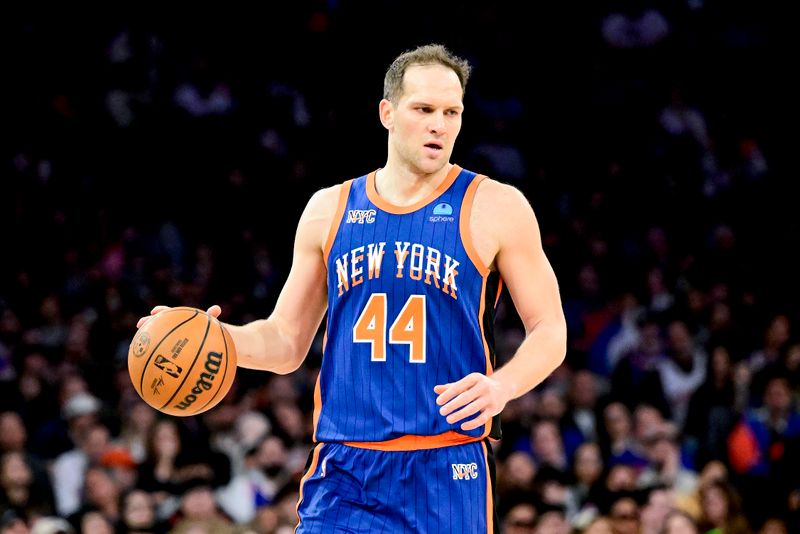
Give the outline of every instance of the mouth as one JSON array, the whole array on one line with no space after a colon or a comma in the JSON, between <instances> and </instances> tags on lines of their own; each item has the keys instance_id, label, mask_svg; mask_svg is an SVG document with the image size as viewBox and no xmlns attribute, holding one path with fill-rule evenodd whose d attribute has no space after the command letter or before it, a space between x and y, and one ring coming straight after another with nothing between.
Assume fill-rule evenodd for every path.
<instances>
[{"instance_id":1,"label":"mouth","mask_svg":"<svg viewBox=\"0 0 800 534\"><path fill-rule=\"evenodd\" d=\"M431 149L437 151L439 151L443 149L443 144L439 142L429 142L424 145L426 148Z\"/></svg>"}]
</instances>

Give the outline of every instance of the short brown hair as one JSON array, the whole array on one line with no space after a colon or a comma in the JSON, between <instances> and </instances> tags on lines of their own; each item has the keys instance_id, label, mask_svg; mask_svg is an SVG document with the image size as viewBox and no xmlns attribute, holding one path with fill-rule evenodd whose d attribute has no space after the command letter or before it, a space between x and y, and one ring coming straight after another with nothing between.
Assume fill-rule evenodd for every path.
<instances>
[{"instance_id":1,"label":"short brown hair","mask_svg":"<svg viewBox=\"0 0 800 534\"><path fill-rule=\"evenodd\" d=\"M457 75L460 81L463 95L471 70L471 66L466 60L454 55L444 46L440 44L428 44L404 52L395 58L385 74L384 83L383 97L389 100L402 96L402 86L404 74L409 67L415 65L433 65L438 64L452 69Z\"/></svg>"}]
</instances>

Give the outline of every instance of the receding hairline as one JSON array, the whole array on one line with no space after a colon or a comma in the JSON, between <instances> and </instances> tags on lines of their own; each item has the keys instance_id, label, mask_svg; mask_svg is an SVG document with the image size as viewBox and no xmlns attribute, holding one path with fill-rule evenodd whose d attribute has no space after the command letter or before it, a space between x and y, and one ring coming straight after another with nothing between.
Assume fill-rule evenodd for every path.
<instances>
[{"instance_id":1,"label":"receding hairline","mask_svg":"<svg viewBox=\"0 0 800 534\"><path fill-rule=\"evenodd\" d=\"M384 79L383 98L392 100L402 95L404 77L407 70L413 66L427 66L440 65L453 71L458 77L461 87L463 96L471 71L471 67L468 61L455 55L443 45L435 43L417 47L403 52L395 58L387 70Z\"/></svg>"}]
</instances>

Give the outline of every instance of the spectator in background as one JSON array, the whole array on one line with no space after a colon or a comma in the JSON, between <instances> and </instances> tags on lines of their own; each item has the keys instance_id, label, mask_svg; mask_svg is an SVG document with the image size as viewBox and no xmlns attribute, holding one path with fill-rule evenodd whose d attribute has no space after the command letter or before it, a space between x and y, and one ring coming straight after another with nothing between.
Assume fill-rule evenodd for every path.
<instances>
[{"instance_id":1,"label":"spectator in background","mask_svg":"<svg viewBox=\"0 0 800 534\"><path fill-rule=\"evenodd\" d=\"M127 491L136 486L138 475L138 465L126 447L115 443L109 446L102 454L99 461L99 465L105 469L115 484L119 487L120 491Z\"/></svg>"},{"instance_id":2,"label":"spectator in background","mask_svg":"<svg viewBox=\"0 0 800 534\"><path fill-rule=\"evenodd\" d=\"M514 451L504 461L498 464L498 474L497 497L498 509L501 516L508 511L520 501L530 502L534 501L534 482L537 472L537 466L530 454L522 451Z\"/></svg>"},{"instance_id":3,"label":"spectator in background","mask_svg":"<svg viewBox=\"0 0 800 534\"><path fill-rule=\"evenodd\" d=\"M612 531L616 534L639 534L640 522L640 508L639 504L634 497L623 493L613 499L608 512L608 516L611 521Z\"/></svg>"},{"instance_id":4,"label":"spectator in background","mask_svg":"<svg viewBox=\"0 0 800 534\"><path fill-rule=\"evenodd\" d=\"M29 534L29 530L26 523L23 518L19 517L15 511L11 509L6 509L0 513L0 534Z\"/></svg>"},{"instance_id":5,"label":"spectator in background","mask_svg":"<svg viewBox=\"0 0 800 534\"><path fill-rule=\"evenodd\" d=\"M592 509L596 510L599 503L599 495L603 481L602 478L604 470L603 460L599 446L594 441L581 444L576 451L572 462L574 482L569 488L570 494L569 500L575 504L574 506L578 513L587 509Z\"/></svg>"},{"instance_id":6,"label":"spectator in background","mask_svg":"<svg viewBox=\"0 0 800 534\"><path fill-rule=\"evenodd\" d=\"M181 495L179 508L173 515L172 519L173 527L168 533L172 534L190 534L201 529L216 534L235 534L235 528L233 522L220 508L211 486L206 482L196 479L192 483L188 484Z\"/></svg>"},{"instance_id":7,"label":"spectator in background","mask_svg":"<svg viewBox=\"0 0 800 534\"><path fill-rule=\"evenodd\" d=\"M714 480L700 488L701 504L701 518L700 522L701 528L704 532L709 532L713 529L717 529L725 534L751 534L752 530L742 510L740 496L736 490L728 481L720 480Z\"/></svg>"},{"instance_id":8,"label":"spectator in background","mask_svg":"<svg viewBox=\"0 0 800 534\"><path fill-rule=\"evenodd\" d=\"M542 420L535 424L531 433L531 447L533 456L540 468L544 466L548 466L562 473L568 472L570 468L559 429L557 423L551 420Z\"/></svg>"},{"instance_id":9,"label":"spectator in background","mask_svg":"<svg viewBox=\"0 0 800 534\"><path fill-rule=\"evenodd\" d=\"M637 490L637 481L638 471L630 465L620 463L612 466L607 470L603 486L598 494L598 504L599 510L603 515L607 515L611 504L615 500L621 495L634 495Z\"/></svg>"},{"instance_id":10,"label":"spectator in background","mask_svg":"<svg viewBox=\"0 0 800 534\"><path fill-rule=\"evenodd\" d=\"M186 488L202 482L213 488L218 488L228 483L230 479L230 460L222 453L210 450L208 441L191 435L177 418L163 417L154 424L148 443L148 454L144 462L139 466L138 479L138 487L152 493L157 502L159 518L164 518L172 514Z\"/></svg>"},{"instance_id":11,"label":"spectator in background","mask_svg":"<svg viewBox=\"0 0 800 534\"><path fill-rule=\"evenodd\" d=\"M88 467L84 477L84 482L80 499L80 506L73 514L69 514L68 518L74 524L79 523L88 512L97 512L111 524L116 524L121 517L120 503L121 488L106 469L98 465Z\"/></svg>"},{"instance_id":12,"label":"spectator in background","mask_svg":"<svg viewBox=\"0 0 800 534\"><path fill-rule=\"evenodd\" d=\"M750 370L755 374L770 365L779 362L782 354L791 338L791 322L789 318L786 314L781 313L773 316L770 320L764 332L760 346L754 350L748 355L747 360Z\"/></svg>"},{"instance_id":13,"label":"spectator in background","mask_svg":"<svg viewBox=\"0 0 800 534\"><path fill-rule=\"evenodd\" d=\"M707 369L707 356L704 350L695 343L685 323L680 320L674 320L668 326L668 347L667 352L668 358L659 360L656 365L660 381L660 385L670 409L671 420L681 430L687 417L689 403L692 395L705 380Z\"/></svg>"},{"instance_id":14,"label":"spectator in background","mask_svg":"<svg viewBox=\"0 0 800 534\"><path fill-rule=\"evenodd\" d=\"M0 412L0 454L12 453L12 452L21 454L32 472L34 479L34 485L39 493L37 496L50 503L54 510L54 498L51 485L50 474L47 469L47 465L36 455L30 452L27 446L28 438L27 430L19 414L12 411Z\"/></svg>"},{"instance_id":15,"label":"spectator in background","mask_svg":"<svg viewBox=\"0 0 800 534\"><path fill-rule=\"evenodd\" d=\"M571 528L564 509L559 506L541 506L538 514L538 518L536 524L536 533L566 534L570 534Z\"/></svg>"},{"instance_id":16,"label":"spectator in background","mask_svg":"<svg viewBox=\"0 0 800 534\"><path fill-rule=\"evenodd\" d=\"M664 521L663 534L702 534L694 518L686 512L679 510L673 510L668 513Z\"/></svg>"},{"instance_id":17,"label":"spectator in background","mask_svg":"<svg viewBox=\"0 0 800 534\"><path fill-rule=\"evenodd\" d=\"M121 534L165 534L171 528L168 522L157 519L155 502L151 494L140 489L133 489L123 493L120 499L120 509L119 530Z\"/></svg>"},{"instance_id":18,"label":"spectator in background","mask_svg":"<svg viewBox=\"0 0 800 534\"><path fill-rule=\"evenodd\" d=\"M637 483L640 488L662 485L673 490L677 498L684 498L692 494L697 488L698 480L695 472L685 467L682 461L678 430L672 424L666 423L661 427L644 436L644 443L649 463L647 467L639 474Z\"/></svg>"},{"instance_id":19,"label":"spectator in background","mask_svg":"<svg viewBox=\"0 0 800 534\"><path fill-rule=\"evenodd\" d=\"M69 371L62 377L58 387L60 410L51 418L40 425L32 443L35 450L39 451L44 460L49 460L75 447L83 438L87 430L96 424L101 423L103 418L101 412L104 406L101 400L90 391L86 379L75 371Z\"/></svg>"},{"instance_id":20,"label":"spectator in background","mask_svg":"<svg viewBox=\"0 0 800 534\"><path fill-rule=\"evenodd\" d=\"M670 89L669 103L659 112L658 123L662 129L664 146L663 161L665 170L674 176L681 176L681 180L677 182L674 193L688 202L694 202L703 192L706 183L712 183L718 171L717 160L705 115L700 109L689 102L686 88L677 86ZM716 191L706 189L707 193L712 194Z\"/></svg>"},{"instance_id":21,"label":"spectator in background","mask_svg":"<svg viewBox=\"0 0 800 534\"><path fill-rule=\"evenodd\" d=\"M86 533L99 534L115 534L114 526L112 522L97 510L90 509L74 516L73 526L82 534Z\"/></svg>"},{"instance_id":22,"label":"spectator in background","mask_svg":"<svg viewBox=\"0 0 800 534\"><path fill-rule=\"evenodd\" d=\"M308 421L299 408L296 401L282 401L273 404L270 409L273 433L281 439L286 450L286 463L285 468L290 475L301 476L311 447L311 435L308 431Z\"/></svg>"},{"instance_id":23,"label":"spectator in background","mask_svg":"<svg viewBox=\"0 0 800 534\"><path fill-rule=\"evenodd\" d=\"M535 507L532 503L519 503L512 507L503 517L502 532L505 534L535 534L535 529L537 522L537 511Z\"/></svg>"},{"instance_id":24,"label":"spectator in background","mask_svg":"<svg viewBox=\"0 0 800 534\"><path fill-rule=\"evenodd\" d=\"M229 84L222 80L210 60L198 51L194 56L185 80L175 89L174 102L187 113L194 117L199 117L229 114L232 110L234 103Z\"/></svg>"},{"instance_id":25,"label":"spectator in background","mask_svg":"<svg viewBox=\"0 0 800 534\"><path fill-rule=\"evenodd\" d=\"M121 426L117 440L118 444L125 447L133 459L138 464L145 460L147 452L147 441L148 435L156 420L158 412L147 404L140 397L129 404L127 404L120 410L121 422Z\"/></svg>"},{"instance_id":26,"label":"spectator in background","mask_svg":"<svg viewBox=\"0 0 800 534\"><path fill-rule=\"evenodd\" d=\"M56 516L49 516L40 518L32 522L30 526L30 534L75 534L75 528L66 520Z\"/></svg>"},{"instance_id":27,"label":"spectator in background","mask_svg":"<svg viewBox=\"0 0 800 534\"><path fill-rule=\"evenodd\" d=\"M641 506L640 521L641 524L639 534L661 534L665 524L667 516L674 507L673 491L669 487L662 485L657 485L646 489L646 502Z\"/></svg>"},{"instance_id":28,"label":"spectator in background","mask_svg":"<svg viewBox=\"0 0 800 534\"><path fill-rule=\"evenodd\" d=\"M674 507L688 514L696 520L700 520L702 513L702 499L700 493L700 489L717 480L729 481L728 470L725 464L717 460L713 460L704 465L698 474L698 482L696 490L691 495L682 495L678 496L673 493L674 501Z\"/></svg>"},{"instance_id":29,"label":"spectator in background","mask_svg":"<svg viewBox=\"0 0 800 534\"><path fill-rule=\"evenodd\" d=\"M607 377L625 355L636 349L641 340L639 325L646 308L641 304L633 291L627 291L619 296L620 306L619 314L616 320L612 321L609 326L614 330L610 335L605 346L605 353L602 358L596 357L590 360L590 369Z\"/></svg>"},{"instance_id":30,"label":"spectator in background","mask_svg":"<svg viewBox=\"0 0 800 534\"><path fill-rule=\"evenodd\" d=\"M611 521L606 516L598 516L589 523L584 530L581 531L581 534L615 534L613 530Z\"/></svg>"},{"instance_id":31,"label":"spectator in background","mask_svg":"<svg viewBox=\"0 0 800 534\"><path fill-rule=\"evenodd\" d=\"M652 315L646 315L640 319L639 327L640 333L640 341L636 349L626 354L612 371L610 378L610 400L616 400L622 402L630 409L642 402L655 406L663 414L669 414L669 407L666 401L657 369L660 362L666 358L660 325Z\"/></svg>"},{"instance_id":32,"label":"spectator in background","mask_svg":"<svg viewBox=\"0 0 800 534\"><path fill-rule=\"evenodd\" d=\"M567 400L567 409L561 419L560 426L566 454L571 458L579 446L588 441L596 441L600 417L597 411L597 401L599 394L598 390L600 379L590 371L585 369L578 369L572 375L569 385Z\"/></svg>"},{"instance_id":33,"label":"spectator in background","mask_svg":"<svg viewBox=\"0 0 800 534\"><path fill-rule=\"evenodd\" d=\"M213 444L217 449L223 451L230 458L232 474L237 475L242 473L249 468L245 465L247 460L246 456L253 451L262 440L264 436L271 433L271 424L266 415L259 411L252 409L245 409L240 411L233 424L232 428L226 431L219 431L214 433Z\"/></svg>"},{"instance_id":34,"label":"spectator in background","mask_svg":"<svg viewBox=\"0 0 800 534\"><path fill-rule=\"evenodd\" d=\"M767 382L775 373L783 371L783 357L791 339L791 322L787 314L777 314L772 317L764 333L762 344L748 355L746 362L752 375L751 392L753 398L760 399L764 394Z\"/></svg>"},{"instance_id":35,"label":"spectator in background","mask_svg":"<svg viewBox=\"0 0 800 534\"><path fill-rule=\"evenodd\" d=\"M646 311L661 322L665 322L672 312L675 305L675 297L668 287L665 278L665 274L661 267L653 267L647 271L646 278L646 291L647 295L645 301L646 307Z\"/></svg>"},{"instance_id":36,"label":"spectator in background","mask_svg":"<svg viewBox=\"0 0 800 534\"><path fill-rule=\"evenodd\" d=\"M785 371L791 388L796 394L800 394L800 342L796 341L792 341L786 348L783 359L783 368Z\"/></svg>"},{"instance_id":37,"label":"spectator in background","mask_svg":"<svg viewBox=\"0 0 800 534\"><path fill-rule=\"evenodd\" d=\"M783 519L779 518L770 518L766 520L758 531L758 534L789 534L786 523Z\"/></svg>"},{"instance_id":38,"label":"spectator in background","mask_svg":"<svg viewBox=\"0 0 800 534\"><path fill-rule=\"evenodd\" d=\"M42 481L35 478L32 469L21 452L7 452L0 456L0 510L14 510L18 516L30 522L36 518L52 514L54 510L54 504L52 498L52 492L48 485L42 485Z\"/></svg>"},{"instance_id":39,"label":"spectator in background","mask_svg":"<svg viewBox=\"0 0 800 534\"><path fill-rule=\"evenodd\" d=\"M645 452L633 433L631 415L627 407L622 402L613 402L606 406L603 412L603 424L601 428L600 443L604 458L607 458L608 466L610 467L620 463L637 467L644 467L647 462Z\"/></svg>"},{"instance_id":40,"label":"spectator in background","mask_svg":"<svg viewBox=\"0 0 800 534\"><path fill-rule=\"evenodd\" d=\"M759 522L765 518L763 514L786 514L786 495L796 488L796 469L798 465L798 447L800 443L800 413L793 398L787 378L778 373L767 380L762 406L748 410L734 428L728 440L728 453L731 466L742 482L740 486L748 515Z\"/></svg>"},{"instance_id":41,"label":"spectator in background","mask_svg":"<svg viewBox=\"0 0 800 534\"><path fill-rule=\"evenodd\" d=\"M248 451L245 457L245 471L233 477L229 483L218 491L218 500L222 509L237 523L244 523L254 520L258 508L263 506L273 504L278 491L291 479L294 472L291 465L287 464L288 453L282 440L276 436L267 434Z\"/></svg>"},{"instance_id":42,"label":"spectator in background","mask_svg":"<svg viewBox=\"0 0 800 534\"><path fill-rule=\"evenodd\" d=\"M104 425L94 424L86 430L84 437L79 437L76 447L59 455L55 460L52 467L52 479L56 505L56 510L60 516L66 517L74 513L80 508L85 476L89 467L100 463L101 458L110 445L110 431Z\"/></svg>"},{"instance_id":43,"label":"spectator in background","mask_svg":"<svg viewBox=\"0 0 800 534\"><path fill-rule=\"evenodd\" d=\"M44 460L50 460L58 453L68 449L71 445L68 439L45 432L46 426L61 415L59 411L61 402L56 393L56 380L55 373L45 357L37 347L27 346L20 350L20 363L17 370L16 390L14 395L3 396L2 402L8 405L9 409L17 411L23 417L30 439L30 449Z\"/></svg>"},{"instance_id":44,"label":"spectator in background","mask_svg":"<svg viewBox=\"0 0 800 534\"><path fill-rule=\"evenodd\" d=\"M602 19L601 33L606 43L615 48L646 48L654 46L666 38L670 33L670 25L664 14L653 3L633 4L624 4L624 9L611 11Z\"/></svg>"},{"instance_id":45,"label":"spectator in background","mask_svg":"<svg viewBox=\"0 0 800 534\"><path fill-rule=\"evenodd\" d=\"M684 430L684 434L690 440L695 451L695 459L702 463L711 459L724 460L727 456L727 438L739 414L745 409L746 399L736 393L741 391L746 392L748 388L741 388L734 381L734 367L728 347L719 345L712 349L705 381L692 395L689 402Z\"/></svg>"}]
</instances>

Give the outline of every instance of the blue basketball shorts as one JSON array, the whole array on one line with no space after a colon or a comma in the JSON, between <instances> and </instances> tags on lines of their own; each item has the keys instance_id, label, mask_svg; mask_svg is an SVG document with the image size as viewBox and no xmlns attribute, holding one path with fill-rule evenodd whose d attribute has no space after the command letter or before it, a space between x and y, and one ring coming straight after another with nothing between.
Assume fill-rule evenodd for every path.
<instances>
[{"instance_id":1,"label":"blue basketball shorts","mask_svg":"<svg viewBox=\"0 0 800 534\"><path fill-rule=\"evenodd\" d=\"M388 451L360 448L337 443L319 443L311 451L307 471L301 483L298 510L300 521L296 533L301 534L317 533L386 534L410 533L419 534L463 533L488 534L499 532L494 504L495 471L491 445L485 440L460 445L409 451Z\"/></svg>"}]
</instances>

